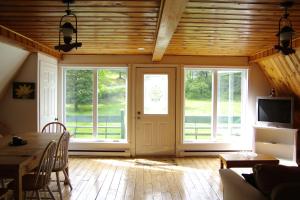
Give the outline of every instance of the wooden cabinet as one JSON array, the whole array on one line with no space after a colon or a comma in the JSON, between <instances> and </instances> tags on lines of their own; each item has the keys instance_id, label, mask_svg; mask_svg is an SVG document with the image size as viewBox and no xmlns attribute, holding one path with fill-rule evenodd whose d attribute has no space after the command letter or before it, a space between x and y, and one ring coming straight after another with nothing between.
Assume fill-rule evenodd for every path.
<instances>
[{"instance_id":1,"label":"wooden cabinet","mask_svg":"<svg viewBox=\"0 0 300 200\"><path fill-rule=\"evenodd\" d=\"M272 155L279 159L280 159L281 164L290 165L296 165L297 161L298 149L299 139L298 134L298 129L281 128L271 127L262 127L254 126L255 134L254 149L256 153L267 154Z\"/></svg>"}]
</instances>

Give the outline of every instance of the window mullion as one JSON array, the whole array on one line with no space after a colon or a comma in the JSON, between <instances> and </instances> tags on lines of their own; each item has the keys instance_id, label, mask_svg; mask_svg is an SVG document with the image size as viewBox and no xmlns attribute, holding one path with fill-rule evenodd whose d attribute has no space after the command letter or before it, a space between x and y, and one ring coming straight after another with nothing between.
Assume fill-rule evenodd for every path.
<instances>
[{"instance_id":1,"label":"window mullion","mask_svg":"<svg viewBox=\"0 0 300 200\"><path fill-rule=\"evenodd\" d=\"M95 69L93 71L93 134L94 138L96 138L98 134L97 135L98 131L97 129L98 123L98 71L99 70Z\"/></svg>"},{"instance_id":2,"label":"window mullion","mask_svg":"<svg viewBox=\"0 0 300 200\"><path fill-rule=\"evenodd\" d=\"M217 70L214 70L213 72L212 91L213 95L212 96L212 137L211 135L212 140L214 140L216 139L217 125L217 111L218 91L218 76Z\"/></svg>"}]
</instances>

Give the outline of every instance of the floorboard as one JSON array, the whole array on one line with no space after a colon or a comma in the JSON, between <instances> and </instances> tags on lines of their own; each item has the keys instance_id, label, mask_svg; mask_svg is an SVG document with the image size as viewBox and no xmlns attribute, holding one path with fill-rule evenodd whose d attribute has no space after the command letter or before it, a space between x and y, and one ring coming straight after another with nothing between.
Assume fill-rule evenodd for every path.
<instances>
[{"instance_id":1,"label":"floorboard","mask_svg":"<svg viewBox=\"0 0 300 200\"><path fill-rule=\"evenodd\" d=\"M109 158L70 158L69 171L70 169L70 177L73 187L72 191L66 186L62 184L64 200L124 200L141 200L145 199L158 200L179 200L183 199L192 200L222 200L222 191L220 178L218 173L219 165L219 158L196 158L163 158L143 159ZM54 181L50 186L54 191L56 186ZM55 193L56 198L59 199L58 193ZM62 173L61 177L63 181Z\"/></svg>"}]
</instances>

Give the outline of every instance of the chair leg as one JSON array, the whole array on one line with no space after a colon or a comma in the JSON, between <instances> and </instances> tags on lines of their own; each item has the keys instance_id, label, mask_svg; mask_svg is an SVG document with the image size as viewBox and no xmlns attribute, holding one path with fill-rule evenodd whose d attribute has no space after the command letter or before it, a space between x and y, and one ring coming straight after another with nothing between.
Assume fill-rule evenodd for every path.
<instances>
[{"instance_id":1,"label":"chair leg","mask_svg":"<svg viewBox=\"0 0 300 200\"><path fill-rule=\"evenodd\" d=\"M63 200L62 196L62 192L60 184L59 176L59 172L56 172L56 177L58 189L60 197L61 200Z\"/></svg>"},{"instance_id":2,"label":"chair leg","mask_svg":"<svg viewBox=\"0 0 300 200\"><path fill-rule=\"evenodd\" d=\"M38 200L41 200L40 195L38 190L36 190L36 195Z\"/></svg>"},{"instance_id":3,"label":"chair leg","mask_svg":"<svg viewBox=\"0 0 300 200\"><path fill-rule=\"evenodd\" d=\"M53 193L49 187L49 185L47 185L47 189L52 199L55 200L55 198L53 194Z\"/></svg>"},{"instance_id":4,"label":"chair leg","mask_svg":"<svg viewBox=\"0 0 300 200\"><path fill-rule=\"evenodd\" d=\"M73 189L73 188L70 181L69 177L66 171L65 170L64 168L63 171L66 181L67 179L68 185L69 185L71 190Z\"/></svg>"}]
</instances>

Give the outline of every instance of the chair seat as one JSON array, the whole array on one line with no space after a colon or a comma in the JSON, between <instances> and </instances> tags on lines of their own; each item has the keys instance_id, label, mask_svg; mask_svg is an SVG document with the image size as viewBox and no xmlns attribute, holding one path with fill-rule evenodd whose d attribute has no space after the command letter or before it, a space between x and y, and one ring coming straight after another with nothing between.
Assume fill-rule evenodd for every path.
<instances>
[{"instance_id":1,"label":"chair seat","mask_svg":"<svg viewBox=\"0 0 300 200\"><path fill-rule=\"evenodd\" d=\"M45 176L46 175L39 175L38 183L35 185L34 181L36 177L35 176L37 175L31 174L27 174L22 177L22 184L23 190L27 191L43 189L46 185L43 185L41 180L43 180ZM16 185L16 183L17 182L13 181L9 183L7 187L10 189L15 189Z\"/></svg>"}]
</instances>

